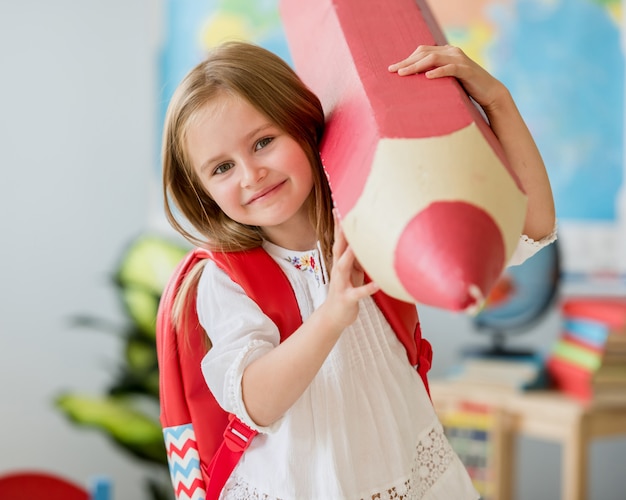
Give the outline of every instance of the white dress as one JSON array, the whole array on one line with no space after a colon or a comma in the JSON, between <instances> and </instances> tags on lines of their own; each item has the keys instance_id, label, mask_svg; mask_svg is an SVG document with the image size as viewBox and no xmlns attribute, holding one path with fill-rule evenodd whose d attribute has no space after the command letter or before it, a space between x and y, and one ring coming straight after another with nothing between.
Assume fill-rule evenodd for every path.
<instances>
[{"instance_id":1,"label":"white dress","mask_svg":"<svg viewBox=\"0 0 626 500\"><path fill-rule=\"evenodd\" d=\"M241 381L244 369L254 360L279 344L279 333L276 327L228 276L212 262L208 263L198 284L198 318L214 344L203 360L202 369L207 383L220 405L259 432L233 472L222 493L221 499L305 500L374 499L475 500L479 498L463 465L448 443L420 377L408 361L404 349L371 297L362 301L357 320L345 330L309 387L283 417L270 427L259 427L249 418L242 400ZM266 242L263 246L285 272L294 290L303 320L307 319L327 296L328 282L318 250L296 253ZM536 242L522 238L516 261L522 261L549 242L549 238Z\"/></svg>"}]
</instances>

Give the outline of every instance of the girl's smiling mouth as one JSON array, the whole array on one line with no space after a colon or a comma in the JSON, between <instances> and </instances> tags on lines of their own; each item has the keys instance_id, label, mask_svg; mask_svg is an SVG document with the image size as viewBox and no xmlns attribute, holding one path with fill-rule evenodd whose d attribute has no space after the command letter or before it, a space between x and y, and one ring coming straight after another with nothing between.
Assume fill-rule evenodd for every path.
<instances>
[{"instance_id":1,"label":"girl's smiling mouth","mask_svg":"<svg viewBox=\"0 0 626 500\"><path fill-rule=\"evenodd\" d=\"M245 202L245 206L250 205L255 202L261 200L274 193L287 182L284 180L252 196L249 200Z\"/></svg>"}]
</instances>

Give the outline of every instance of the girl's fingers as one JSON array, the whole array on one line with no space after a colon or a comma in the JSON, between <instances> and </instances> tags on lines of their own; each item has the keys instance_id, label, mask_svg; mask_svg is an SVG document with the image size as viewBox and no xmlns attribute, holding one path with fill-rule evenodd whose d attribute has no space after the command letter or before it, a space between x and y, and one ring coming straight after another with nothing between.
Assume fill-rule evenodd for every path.
<instances>
[{"instance_id":1,"label":"girl's fingers","mask_svg":"<svg viewBox=\"0 0 626 500\"><path fill-rule=\"evenodd\" d=\"M343 254L348 246L347 241L343 232L335 210L333 210L334 224L334 233L333 256L335 263Z\"/></svg>"},{"instance_id":2,"label":"girl's fingers","mask_svg":"<svg viewBox=\"0 0 626 500\"><path fill-rule=\"evenodd\" d=\"M396 72L401 76L419 73L426 73L428 77L456 76L455 65L462 65L467 58L461 49L457 47L447 45L445 46L420 46L408 57L403 60L389 66L389 71Z\"/></svg>"},{"instance_id":3,"label":"girl's fingers","mask_svg":"<svg viewBox=\"0 0 626 500\"><path fill-rule=\"evenodd\" d=\"M409 69L414 67L422 60L430 54L433 50L441 49L441 47L427 46L418 46L416 50L404 59L393 64L388 67L389 71L396 72Z\"/></svg>"},{"instance_id":4,"label":"girl's fingers","mask_svg":"<svg viewBox=\"0 0 626 500\"><path fill-rule=\"evenodd\" d=\"M389 70L395 72L402 77L418 73L424 73L427 78L432 79L447 77L455 77L462 83L466 91L483 107L491 107L502 93L502 85L490 74L483 68L471 59L458 47L448 45L444 46L420 46L408 57L402 61L389 66Z\"/></svg>"},{"instance_id":5,"label":"girl's fingers","mask_svg":"<svg viewBox=\"0 0 626 500\"><path fill-rule=\"evenodd\" d=\"M373 282L370 282L361 286L352 288L349 292L350 300L357 303L361 300L371 296L379 291L379 287Z\"/></svg>"},{"instance_id":6,"label":"girl's fingers","mask_svg":"<svg viewBox=\"0 0 626 500\"><path fill-rule=\"evenodd\" d=\"M338 273L341 273L344 283L352 282L353 274L355 271L356 258L354 252L350 246L346 244L345 249L341 255L335 257L335 264Z\"/></svg>"},{"instance_id":7,"label":"girl's fingers","mask_svg":"<svg viewBox=\"0 0 626 500\"><path fill-rule=\"evenodd\" d=\"M345 284L348 294L356 301L376 293L380 288L376 283L372 282L364 283L364 273L354 254L353 250L348 246L346 250L337 263L337 270L342 276L341 281Z\"/></svg>"},{"instance_id":8,"label":"girl's fingers","mask_svg":"<svg viewBox=\"0 0 626 500\"><path fill-rule=\"evenodd\" d=\"M337 266L337 269L345 273L350 273L354 266L355 260L355 256L353 251L351 247L347 245L347 242L345 242L345 236L344 238L343 247L343 251L339 254L335 254L335 266Z\"/></svg>"},{"instance_id":9,"label":"girl's fingers","mask_svg":"<svg viewBox=\"0 0 626 500\"><path fill-rule=\"evenodd\" d=\"M376 283L374 282L370 282L360 287L359 287L361 291L362 294L362 298L373 295L374 294L380 290L380 286Z\"/></svg>"},{"instance_id":10,"label":"girl's fingers","mask_svg":"<svg viewBox=\"0 0 626 500\"><path fill-rule=\"evenodd\" d=\"M348 243L342 230L335 210L333 212L335 224L333 251L333 278L339 282L343 283L345 287L351 288L350 293L355 301L371 295L379 290L379 286L372 282L363 285L364 276L364 272L361 266L356 259L354 252Z\"/></svg>"}]
</instances>

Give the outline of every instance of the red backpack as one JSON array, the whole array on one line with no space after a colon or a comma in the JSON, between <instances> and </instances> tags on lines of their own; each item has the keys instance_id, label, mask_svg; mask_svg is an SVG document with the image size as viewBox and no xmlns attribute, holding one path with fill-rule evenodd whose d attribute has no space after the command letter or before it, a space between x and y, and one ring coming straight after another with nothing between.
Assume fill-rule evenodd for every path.
<instances>
[{"instance_id":1,"label":"red backpack","mask_svg":"<svg viewBox=\"0 0 626 500\"><path fill-rule=\"evenodd\" d=\"M249 251L224 253L210 252L199 248L190 252L175 269L161 298L157 319L157 351L159 366L161 420L171 476L177 500L216 500L235 466L257 432L249 428L236 417L225 412L218 404L206 385L201 369L201 362L206 352L206 333L198 322L195 300L187 301L180 332L172 322L172 309L176 295L186 275L203 259L211 259L228 274L278 327L282 341L300 326L302 321L293 289L279 266L261 247ZM431 366L432 352L430 344L422 337L415 305L394 299L379 291L373 298L407 351L410 363L416 367L428 391L426 375Z\"/></svg>"}]
</instances>

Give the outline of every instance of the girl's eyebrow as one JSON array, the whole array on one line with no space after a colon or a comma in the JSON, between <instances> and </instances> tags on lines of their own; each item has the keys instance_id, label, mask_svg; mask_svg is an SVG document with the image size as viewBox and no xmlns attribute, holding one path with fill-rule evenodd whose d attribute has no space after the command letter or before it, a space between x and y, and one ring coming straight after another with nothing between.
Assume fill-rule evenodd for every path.
<instances>
[{"instance_id":1,"label":"girl's eyebrow","mask_svg":"<svg viewBox=\"0 0 626 500\"><path fill-rule=\"evenodd\" d=\"M262 124L253 130L244 137L247 139L251 139L255 136L261 132L265 131L265 130L274 127L273 123L269 122L265 122L267 123Z\"/></svg>"},{"instance_id":2,"label":"girl's eyebrow","mask_svg":"<svg viewBox=\"0 0 626 500\"><path fill-rule=\"evenodd\" d=\"M255 128L248 133L244 136L244 140L251 140L255 136L264 131L273 127L274 127L274 124L270 122L266 122ZM200 170L203 171L210 167L214 163L224 155L220 154L215 156L208 159L201 164Z\"/></svg>"}]
</instances>

